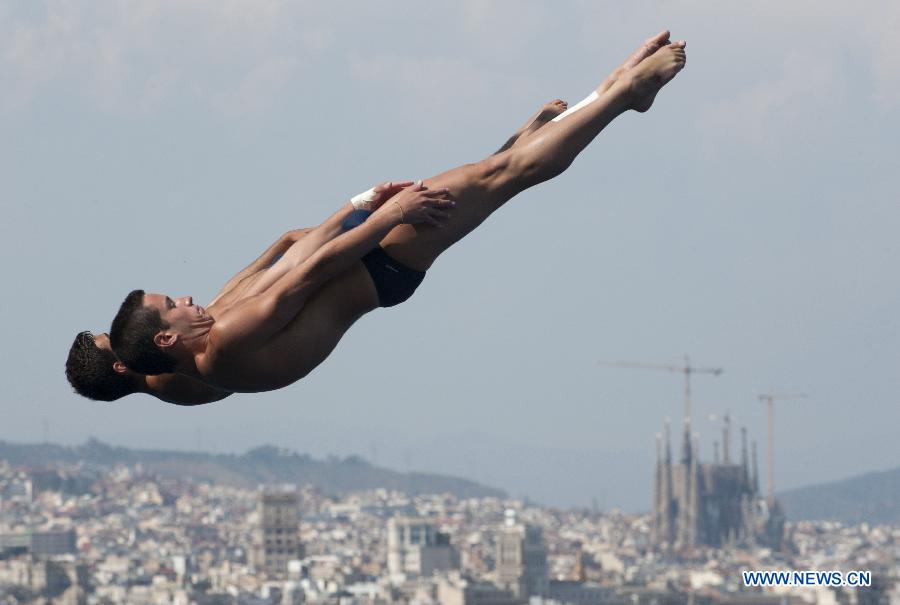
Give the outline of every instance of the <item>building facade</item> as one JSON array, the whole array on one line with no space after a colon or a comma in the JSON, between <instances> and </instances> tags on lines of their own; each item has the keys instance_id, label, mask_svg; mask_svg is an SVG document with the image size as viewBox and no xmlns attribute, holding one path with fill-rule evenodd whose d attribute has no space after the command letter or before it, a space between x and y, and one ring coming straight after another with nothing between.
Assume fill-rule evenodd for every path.
<instances>
[{"instance_id":1,"label":"building facade","mask_svg":"<svg viewBox=\"0 0 900 605\"><path fill-rule=\"evenodd\" d=\"M517 522L514 511L508 509L504 523L497 535L496 573L498 585L519 598L527 599L533 596L544 597L548 595L549 576L547 558L547 547L540 528Z\"/></svg>"},{"instance_id":2,"label":"building facade","mask_svg":"<svg viewBox=\"0 0 900 605\"><path fill-rule=\"evenodd\" d=\"M652 515L652 542L658 550L682 552L701 546L722 547L730 545L765 545L776 549L780 548L783 531L784 517L778 502L768 503L759 495L755 443L753 449L754 459L751 467L748 455L746 429L742 428L741 458L739 463L732 463L730 449L730 423L726 415L722 443L722 460L717 443L714 463L701 463L697 452L699 444L690 436L690 421L685 419L681 459L673 463L669 431L669 425L666 421L663 435L657 437L657 459L653 490Z\"/></svg>"},{"instance_id":3,"label":"building facade","mask_svg":"<svg viewBox=\"0 0 900 605\"><path fill-rule=\"evenodd\" d=\"M251 553L252 564L256 570L264 572L268 577L275 579L286 579L288 572L288 562L303 558L304 550L299 537L299 499L296 490L291 487L267 488L260 491L257 506L258 524Z\"/></svg>"},{"instance_id":4,"label":"building facade","mask_svg":"<svg viewBox=\"0 0 900 605\"><path fill-rule=\"evenodd\" d=\"M431 577L437 571L459 570L459 553L450 543L449 535L440 532L434 520L414 517L393 517L387 523L388 562L388 571L391 583L396 584L425 577Z\"/></svg>"}]
</instances>

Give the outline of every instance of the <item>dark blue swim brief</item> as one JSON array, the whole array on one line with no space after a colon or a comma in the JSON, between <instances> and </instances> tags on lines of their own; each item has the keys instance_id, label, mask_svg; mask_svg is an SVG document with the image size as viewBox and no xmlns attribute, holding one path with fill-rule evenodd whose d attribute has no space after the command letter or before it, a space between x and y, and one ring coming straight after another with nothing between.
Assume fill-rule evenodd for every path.
<instances>
[{"instance_id":1,"label":"dark blue swim brief","mask_svg":"<svg viewBox=\"0 0 900 605\"><path fill-rule=\"evenodd\" d=\"M390 307L401 303L410 298L425 277L425 272L412 269L390 257L379 245L378 246L361 258L373 281L381 307ZM372 212L364 210L353 210L342 223L342 230L345 232L362 224Z\"/></svg>"}]
</instances>

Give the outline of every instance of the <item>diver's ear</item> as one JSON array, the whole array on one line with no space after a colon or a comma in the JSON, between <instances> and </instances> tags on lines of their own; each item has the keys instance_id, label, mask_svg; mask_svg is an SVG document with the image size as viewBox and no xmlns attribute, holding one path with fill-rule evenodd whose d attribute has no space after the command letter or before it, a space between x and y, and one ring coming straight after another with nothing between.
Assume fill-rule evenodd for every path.
<instances>
[{"instance_id":1,"label":"diver's ear","mask_svg":"<svg viewBox=\"0 0 900 605\"><path fill-rule=\"evenodd\" d=\"M113 368L116 373L123 374L127 372L128 370L124 363L118 360L113 363Z\"/></svg>"},{"instance_id":2,"label":"diver's ear","mask_svg":"<svg viewBox=\"0 0 900 605\"><path fill-rule=\"evenodd\" d=\"M174 333L164 332L158 332L154 337L154 343L159 347L163 349L168 348L172 346L176 343L178 339L178 335Z\"/></svg>"}]
</instances>

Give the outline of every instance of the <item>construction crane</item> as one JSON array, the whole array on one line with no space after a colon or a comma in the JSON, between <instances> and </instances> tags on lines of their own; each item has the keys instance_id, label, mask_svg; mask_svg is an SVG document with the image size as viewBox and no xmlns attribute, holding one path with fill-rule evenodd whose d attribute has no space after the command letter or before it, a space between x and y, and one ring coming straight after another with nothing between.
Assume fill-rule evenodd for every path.
<instances>
[{"instance_id":1,"label":"construction crane","mask_svg":"<svg viewBox=\"0 0 900 605\"><path fill-rule=\"evenodd\" d=\"M685 379L684 394L684 417L686 422L690 422L691 406L691 384L690 379L692 374L702 373L718 376L724 371L722 368L712 368L692 366L688 355L684 355L684 365L654 364L650 363L615 361L611 362L605 361L599 361L598 365L610 367L618 367L664 371L683 373Z\"/></svg>"},{"instance_id":2,"label":"construction crane","mask_svg":"<svg viewBox=\"0 0 900 605\"><path fill-rule=\"evenodd\" d=\"M758 399L766 403L767 409L767 422L768 444L767 463L768 467L767 498L770 507L774 505L774 401L779 400L789 400L804 399L808 396L802 393L789 395L783 394L776 394L770 390L769 394L764 394L758 395Z\"/></svg>"}]
</instances>

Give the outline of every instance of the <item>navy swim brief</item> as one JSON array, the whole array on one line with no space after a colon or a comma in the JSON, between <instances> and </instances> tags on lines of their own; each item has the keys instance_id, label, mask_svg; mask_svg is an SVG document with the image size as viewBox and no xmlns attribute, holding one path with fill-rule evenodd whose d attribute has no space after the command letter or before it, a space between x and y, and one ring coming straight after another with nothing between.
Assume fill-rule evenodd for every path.
<instances>
[{"instance_id":1,"label":"navy swim brief","mask_svg":"<svg viewBox=\"0 0 900 605\"><path fill-rule=\"evenodd\" d=\"M381 307L390 307L401 303L410 298L425 277L425 272L412 269L390 257L379 245L360 259L366 267L374 283ZM342 228L345 232L362 224L371 213L365 210L353 210L342 223Z\"/></svg>"}]
</instances>

